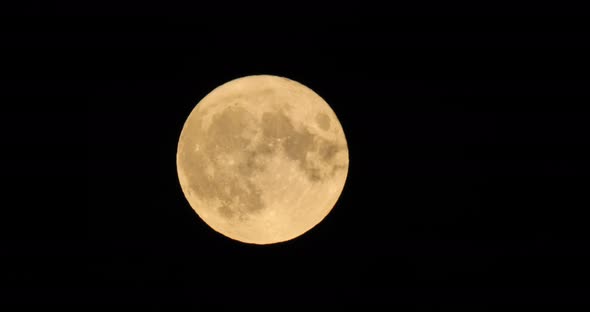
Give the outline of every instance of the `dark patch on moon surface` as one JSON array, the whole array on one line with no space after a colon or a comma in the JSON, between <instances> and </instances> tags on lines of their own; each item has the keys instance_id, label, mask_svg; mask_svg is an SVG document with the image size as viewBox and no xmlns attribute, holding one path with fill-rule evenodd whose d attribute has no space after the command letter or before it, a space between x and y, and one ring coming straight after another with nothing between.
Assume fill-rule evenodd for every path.
<instances>
[{"instance_id":1,"label":"dark patch on moon surface","mask_svg":"<svg viewBox=\"0 0 590 312\"><path fill-rule=\"evenodd\" d=\"M234 216L234 212L227 203L223 203L218 209L219 212L221 216L227 219L230 219Z\"/></svg>"},{"instance_id":2,"label":"dark patch on moon surface","mask_svg":"<svg viewBox=\"0 0 590 312\"><path fill-rule=\"evenodd\" d=\"M321 129L325 131L329 130L330 126L330 119L328 115L324 113L318 113L315 119L318 125Z\"/></svg>"},{"instance_id":3,"label":"dark patch on moon surface","mask_svg":"<svg viewBox=\"0 0 590 312\"><path fill-rule=\"evenodd\" d=\"M341 149L339 146L332 142L326 141L319 145L319 151L318 151L321 158L325 161L330 161Z\"/></svg>"},{"instance_id":4,"label":"dark patch on moon surface","mask_svg":"<svg viewBox=\"0 0 590 312\"><path fill-rule=\"evenodd\" d=\"M289 118L283 114L279 113L271 112L265 112L262 116L262 126L263 135L268 139L283 139L289 136L295 132L295 130L293 127Z\"/></svg>"},{"instance_id":5,"label":"dark patch on moon surface","mask_svg":"<svg viewBox=\"0 0 590 312\"><path fill-rule=\"evenodd\" d=\"M183 151L180 155L180 162L184 164L183 172L188 178L189 188L192 194L205 201L219 200L220 204L217 210L221 217L227 219L246 219L250 214L263 210L264 206L261 195L262 191L253 183L244 178L256 171L263 170L263 163L260 158L253 154L245 158L246 162L236 164L239 175L222 161L223 157L234 158L238 161L237 153L247 150L251 144L252 138L244 135L244 130L255 127L255 119L249 112L240 107L230 106L212 117L212 122L206 130L201 128L202 122L198 119L186 129L187 134L184 138L184 143ZM198 145L202 147L198 150L194 149Z\"/></svg>"},{"instance_id":6,"label":"dark patch on moon surface","mask_svg":"<svg viewBox=\"0 0 590 312\"><path fill-rule=\"evenodd\" d=\"M231 106L218 114L213 116L211 125L207 131L209 146L214 153L230 153L237 150L246 148L251 141L251 138L243 136L243 131L254 124L254 118L245 108Z\"/></svg>"},{"instance_id":7,"label":"dark patch on moon surface","mask_svg":"<svg viewBox=\"0 0 590 312\"><path fill-rule=\"evenodd\" d=\"M305 127L298 129L293 125L292 120L281 111L277 112L267 112L263 114L262 122L263 134L269 139L281 139L283 149L287 157L297 162L300 168L312 182L318 182L323 180L328 177L333 175L336 171L331 161L336 154L343 148L331 141L325 139L313 134ZM328 170L328 175L323 174L318 164L309 161L308 154L316 152L324 162L321 166L332 166L332 170Z\"/></svg>"}]
</instances>

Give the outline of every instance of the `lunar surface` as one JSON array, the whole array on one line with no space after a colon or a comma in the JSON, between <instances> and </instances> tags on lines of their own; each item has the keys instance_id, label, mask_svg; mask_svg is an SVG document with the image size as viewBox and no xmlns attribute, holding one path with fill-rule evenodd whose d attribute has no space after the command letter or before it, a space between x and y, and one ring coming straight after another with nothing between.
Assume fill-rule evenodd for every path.
<instances>
[{"instance_id":1,"label":"lunar surface","mask_svg":"<svg viewBox=\"0 0 590 312\"><path fill-rule=\"evenodd\" d=\"M216 231L234 240L255 244L270 244L290 240L303 234L321 222L334 207L343 189L348 171L348 147L342 127L334 111L318 94L298 82L282 77L266 75L257 75L234 79L214 89L199 102L187 118L180 136L177 152L177 168L181 188L190 205L202 220Z\"/></svg>"}]
</instances>

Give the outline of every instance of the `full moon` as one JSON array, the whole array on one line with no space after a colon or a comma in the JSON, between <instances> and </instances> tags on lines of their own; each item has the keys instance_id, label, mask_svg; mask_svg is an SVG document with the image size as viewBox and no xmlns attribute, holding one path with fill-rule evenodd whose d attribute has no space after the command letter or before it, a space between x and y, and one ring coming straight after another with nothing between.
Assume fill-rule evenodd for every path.
<instances>
[{"instance_id":1,"label":"full moon","mask_svg":"<svg viewBox=\"0 0 590 312\"><path fill-rule=\"evenodd\" d=\"M312 90L298 82L283 77L267 75L253 75L232 80L214 89L201 100L188 116L180 134L177 151L177 170L180 184L187 201L201 219L217 232L237 241L254 244L271 244L294 239L319 224L331 211L343 190L348 172L349 159L347 142L341 125L335 113L325 100Z\"/></svg>"}]
</instances>

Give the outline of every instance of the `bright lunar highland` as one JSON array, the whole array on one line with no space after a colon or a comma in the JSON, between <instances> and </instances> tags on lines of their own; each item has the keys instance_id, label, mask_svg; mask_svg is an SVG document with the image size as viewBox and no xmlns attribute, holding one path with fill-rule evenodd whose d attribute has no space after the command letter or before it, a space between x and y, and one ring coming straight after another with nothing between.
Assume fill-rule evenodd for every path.
<instances>
[{"instance_id":1,"label":"bright lunar highland","mask_svg":"<svg viewBox=\"0 0 590 312\"><path fill-rule=\"evenodd\" d=\"M234 240L255 244L270 244L290 240L303 234L321 222L333 208L343 190L348 171L349 159L347 142L341 125L334 111L318 94L298 82L282 77L267 75L255 75L232 80L214 89L199 102L189 115L182 129L177 150L177 169L181 188L188 202L200 218L216 231Z\"/></svg>"}]
</instances>

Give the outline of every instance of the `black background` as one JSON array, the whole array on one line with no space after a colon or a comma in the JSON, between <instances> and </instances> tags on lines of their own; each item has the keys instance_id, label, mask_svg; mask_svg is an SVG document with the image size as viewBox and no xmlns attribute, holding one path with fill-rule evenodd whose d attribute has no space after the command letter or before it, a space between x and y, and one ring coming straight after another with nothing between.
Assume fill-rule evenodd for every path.
<instances>
[{"instance_id":1,"label":"black background","mask_svg":"<svg viewBox=\"0 0 590 312\"><path fill-rule=\"evenodd\" d=\"M577 302L587 285L588 242L586 235L588 136L588 37L582 17L485 16L408 16L384 13L355 15L352 9L344 15L290 13L272 17L241 12L149 17L123 14L51 17L4 18L4 40L8 53L3 79L3 117L9 152L3 177L10 181L7 197L18 204L5 205L4 256L12 260L3 289L20 290L41 301L244 303L441 302ZM175 161L176 145L184 121L197 102L216 86L235 78L255 74L270 74L288 77L309 86L324 98L338 115L348 140L350 159L349 175L343 192L331 214L315 228L295 240L271 246L242 245L211 230L190 208L178 184ZM14 133L36 139L33 147ZM74 207L73 212L62 212L61 206Z\"/></svg>"}]
</instances>

